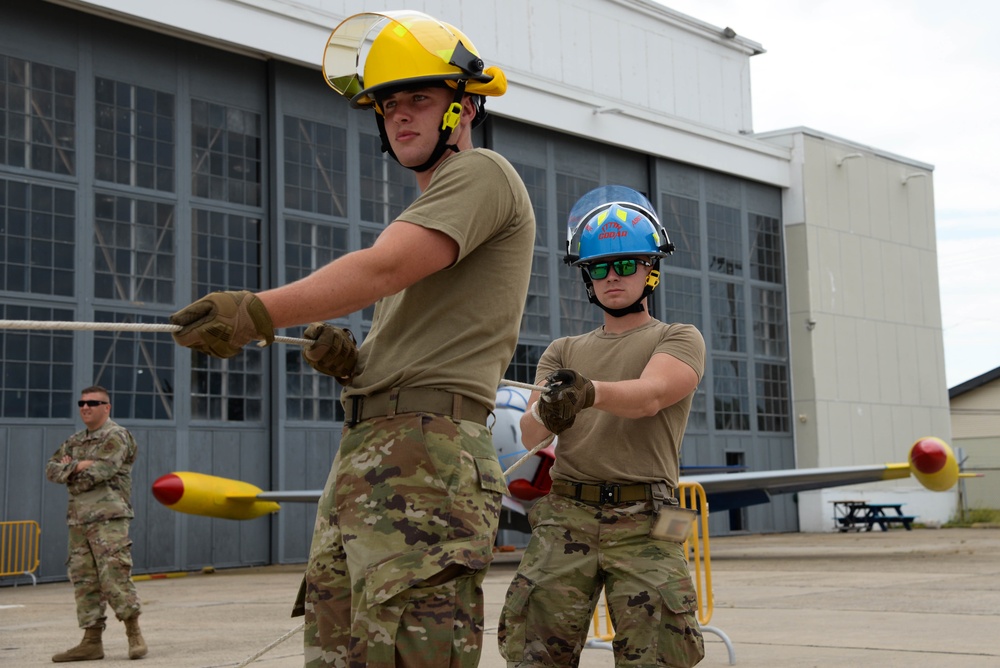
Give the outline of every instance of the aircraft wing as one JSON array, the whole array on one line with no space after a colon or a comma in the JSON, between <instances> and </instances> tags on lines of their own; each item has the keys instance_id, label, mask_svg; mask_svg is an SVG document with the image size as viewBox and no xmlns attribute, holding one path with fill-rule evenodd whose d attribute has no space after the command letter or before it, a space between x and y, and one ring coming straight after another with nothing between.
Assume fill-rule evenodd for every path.
<instances>
[{"instance_id":1,"label":"aircraft wing","mask_svg":"<svg viewBox=\"0 0 1000 668\"><path fill-rule=\"evenodd\" d=\"M908 462L861 466L718 473L723 467L681 467L681 482L698 482L704 488L710 509L714 511L736 508L768 502L773 495L902 478L912 475L928 489L939 491L950 489L961 475L953 452L945 442L932 436L917 441L910 449ZM278 511L280 502L318 502L322 490L263 491L252 484L194 472L175 472L159 477L152 486L153 495L161 503L178 512L232 519L250 519ZM523 460L526 451L521 442L519 422L527 407L528 391L512 387L500 387L497 395L493 436L499 463L505 468L511 497L505 497L503 514L508 523L523 517L531 503L548 492L551 486L550 469L557 456L557 445L552 445Z\"/></svg>"},{"instance_id":2,"label":"aircraft wing","mask_svg":"<svg viewBox=\"0 0 1000 668\"><path fill-rule=\"evenodd\" d=\"M319 501L322 492L319 488L314 490L294 490L263 492L257 494L255 498L262 501L270 501L279 503L284 502L291 502L314 503Z\"/></svg>"},{"instance_id":3,"label":"aircraft wing","mask_svg":"<svg viewBox=\"0 0 1000 668\"><path fill-rule=\"evenodd\" d=\"M890 463L881 465L760 471L682 476L681 482L698 482L705 490L708 507L713 511L724 510L769 502L773 495L791 493L833 487L904 478L911 476L911 466L907 463Z\"/></svg>"}]
</instances>

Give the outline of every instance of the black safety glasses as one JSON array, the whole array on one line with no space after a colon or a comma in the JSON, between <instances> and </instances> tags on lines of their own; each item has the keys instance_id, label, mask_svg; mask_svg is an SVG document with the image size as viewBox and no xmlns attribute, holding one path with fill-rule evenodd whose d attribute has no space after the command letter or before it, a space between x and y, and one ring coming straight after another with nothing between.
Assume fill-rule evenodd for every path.
<instances>
[{"instance_id":1,"label":"black safety glasses","mask_svg":"<svg viewBox=\"0 0 1000 668\"><path fill-rule=\"evenodd\" d=\"M586 266L587 271L591 278L595 280L600 280L606 278L611 268L613 268L616 274L622 277L629 276L635 274L639 264L646 266L651 266L651 263L640 259L623 259L610 262L595 263Z\"/></svg>"},{"instance_id":2,"label":"black safety glasses","mask_svg":"<svg viewBox=\"0 0 1000 668\"><path fill-rule=\"evenodd\" d=\"M96 407L102 405L109 404L109 401L93 400L79 400L77 403L78 407L88 406L89 407Z\"/></svg>"}]
</instances>

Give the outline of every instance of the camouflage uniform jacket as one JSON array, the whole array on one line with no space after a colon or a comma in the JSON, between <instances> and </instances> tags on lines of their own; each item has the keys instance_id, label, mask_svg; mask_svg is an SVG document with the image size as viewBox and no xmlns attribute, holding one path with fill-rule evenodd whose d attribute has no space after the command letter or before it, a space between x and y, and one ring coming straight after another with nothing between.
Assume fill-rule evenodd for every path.
<instances>
[{"instance_id":1,"label":"camouflage uniform jacket","mask_svg":"<svg viewBox=\"0 0 1000 668\"><path fill-rule=\"evenodd\" d=\"M137 454L136 442L128 430L109 419L96 431L81 430L65 441L46 464L46 477L53 482L66 485L69 493L67 520L69 525L78 525L118 518L133 518L133 510L130 502L131 488L131 470ZM81 472L73 473L78 461L91 460L95 463ZM72 460L66 464L61 461L67 454Z\"/></svg>"}]
</instances>

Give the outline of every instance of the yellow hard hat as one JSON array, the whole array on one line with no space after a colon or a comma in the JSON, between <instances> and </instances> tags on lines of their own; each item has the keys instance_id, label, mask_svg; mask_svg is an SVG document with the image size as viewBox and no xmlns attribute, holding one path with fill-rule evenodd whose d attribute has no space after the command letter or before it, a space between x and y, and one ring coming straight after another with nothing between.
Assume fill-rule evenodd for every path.
<instances>
[{"instance_id":1,"label":"yellow hard hat","mask_svg":"<svg viewBox=\"0 0 1000 668\"><path fill-rule=\"evenodd\" d=\"M471 40L455 27L417 11L389 11L380 13L360 13L345 19L331 33L323 58L323 74L328 84L357 107L378 107L374 96L381 90L414 84L446 82L455 89L459 80L466 80L465 93L477 95L500 96L506 91L506 77L498 67L486 68Z\"/></svg>"}]
</instances>

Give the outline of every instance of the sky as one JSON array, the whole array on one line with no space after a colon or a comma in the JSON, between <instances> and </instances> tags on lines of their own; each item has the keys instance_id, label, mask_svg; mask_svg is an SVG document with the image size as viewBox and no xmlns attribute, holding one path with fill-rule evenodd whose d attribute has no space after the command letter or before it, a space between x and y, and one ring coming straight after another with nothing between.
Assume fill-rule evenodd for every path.
<instances>
[{"instance_id":1,"label":"sky","mask_svg":"<svg viewBox=\"0 0 1000 668\"><path fill-rule=\"evenodd\" d=\"M728 27L767 50L750 59L753 126L755 133L803 126L933 166L938 265L947 383L950 388L1000 366L1000 108L1000 55L994 30L1000 25L1000 1L980 0L661 0L661 4L720 28Z\"/></svg>"}]
</instances>

